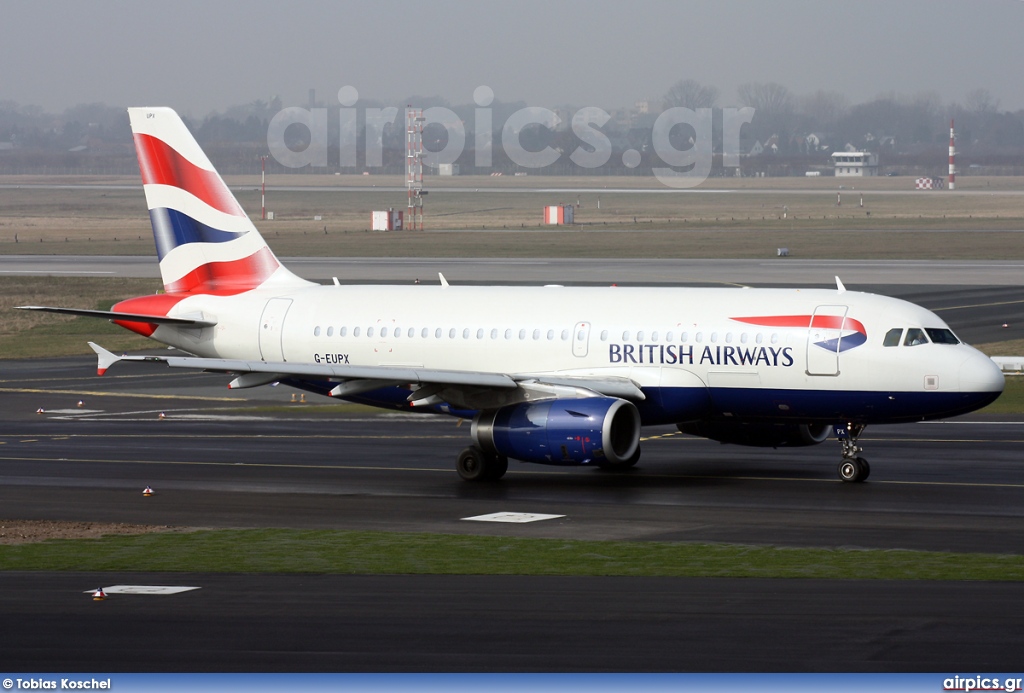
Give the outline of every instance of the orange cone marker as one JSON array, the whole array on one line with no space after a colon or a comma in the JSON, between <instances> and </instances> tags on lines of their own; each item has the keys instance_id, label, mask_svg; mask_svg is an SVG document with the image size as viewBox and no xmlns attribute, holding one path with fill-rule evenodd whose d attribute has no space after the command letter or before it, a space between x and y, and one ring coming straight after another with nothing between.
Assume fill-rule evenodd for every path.
<instances>
[{"instance_id":1,"label":"orange cone marker","mask_svg":"<svg viewBox=\"0 0 1024 693\"><path fill-rule=\"evenodd\" d=\"M98 588L93 594L93 601L101 601L107 598L102 588Z\"/></svg>"},{"instance_id":2,"label":"orange cone marker","mask_svg":"<svg viewBox=\"0 0 1024 693\"><path fill-rule=\"evenodd\" d=\"M144 497L149 497L153 495L153 491L151 487L147 486L144 490L143 493Z\"/></svg>"}]
</instances>

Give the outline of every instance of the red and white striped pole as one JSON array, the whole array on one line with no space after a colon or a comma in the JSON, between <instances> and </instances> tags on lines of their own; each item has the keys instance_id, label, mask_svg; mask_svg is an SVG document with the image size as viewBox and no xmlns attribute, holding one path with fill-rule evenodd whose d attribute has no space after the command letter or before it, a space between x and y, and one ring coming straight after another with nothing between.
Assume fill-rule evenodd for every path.
<instances>
[{"instance_id":1,"label":"red and white striped pole","mask_svg":"<svg viewBox=\"0 0 1024 693\"><path fill-rule=\"evenodd\" d=\"M951 119L950 131L949 152L948 188L950 190L955 190L955 145L954 120Z\"/></svg>"},{"instance_id":2,"label":"red and white striped pole","mask_svg":"<svg viewBox=\"0 0 1024 693\"><path fill-rule=\"evenodd\" d=\"M262 172L261 189L261 219L266 221L265 192L265 162L268 156L264 155L260 157L261 159L261 168Z\"/></svg>"}]
</instances>

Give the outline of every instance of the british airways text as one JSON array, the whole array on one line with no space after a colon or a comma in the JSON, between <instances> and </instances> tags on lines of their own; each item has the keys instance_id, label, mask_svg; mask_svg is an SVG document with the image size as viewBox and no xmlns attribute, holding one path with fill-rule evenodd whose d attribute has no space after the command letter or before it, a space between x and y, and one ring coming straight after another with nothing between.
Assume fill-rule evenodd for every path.
<instances>
[{"instance_id":1,"label":"british airways text","mask_svg":"<svg viewBox=\"0 0 1024 693\"><path fill-rule=\"evenodd\" d=\"M767 347L707 346L695 348L691 345L661 344L609 344L609 363L622 363L673 365L673 364L686 365L745 366L791 367L794 363L791 347Z\"/></svg>"}]
</instances>

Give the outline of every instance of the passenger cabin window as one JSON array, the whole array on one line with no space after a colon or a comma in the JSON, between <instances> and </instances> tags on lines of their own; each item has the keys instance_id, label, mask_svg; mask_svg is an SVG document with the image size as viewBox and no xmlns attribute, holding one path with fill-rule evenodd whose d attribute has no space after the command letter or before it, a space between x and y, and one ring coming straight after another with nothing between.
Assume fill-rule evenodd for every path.
<instances>
[{"instance_id":1,"label":"passenger cabin window","mask_svg":"<svg viewBox=\"0 0 1024 693\"><path fill-rule=\"evenodd\" d=\"M909 328L904 341L904 346L914 346L928 343L928 340L925 334L924 330L916 328Z\"/></svg>"},{"instance_id":2,"label":"passenger cabin window","mask_svg":"<svg viewBox=\"0 0 1024 693\"><path fill-rule=\"evenodd\" d=\"M883 340L883 347L891 347L898 346L903 332L903 328L893 328L886 333Z\"/></svg>"},{"instance_id":3,"label":"passenger cabin window","mask_svg":"<svg viewBox=\"0 0 1024 693\"><path fill-rule=\"evenodd\" d=\"M926 331L932 342L936 344L959 344L960 342L951 330L942 328L926 328Z\"/></svg>"}]
</instances>

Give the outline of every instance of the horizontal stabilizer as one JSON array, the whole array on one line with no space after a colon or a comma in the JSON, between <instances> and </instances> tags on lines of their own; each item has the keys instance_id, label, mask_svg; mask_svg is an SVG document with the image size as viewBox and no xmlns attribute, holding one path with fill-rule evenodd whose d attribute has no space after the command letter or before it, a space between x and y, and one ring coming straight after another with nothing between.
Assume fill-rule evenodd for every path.
<instances>
[{"instance_id":1,"label":"horizontal stabilizer","mask_svg":"<svg viewBox=\"0 0 1024 693\"><path fill-rule=\"evenodd\" d=\"M54 307L40 306L20 306L16 309L39 311L88 317L104 318L112 321L137 322L161 325L168 325L198 328L213 327L218 323L214 320L209 320L193 318L176 317L108 311Z\"/></svg>"}]
</instances>

